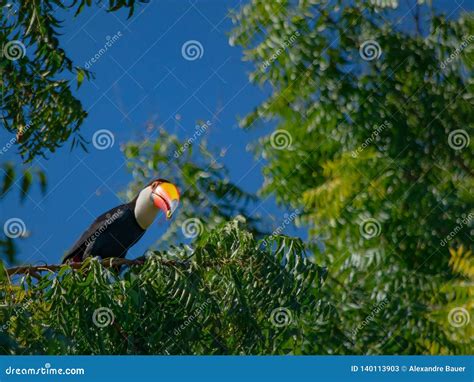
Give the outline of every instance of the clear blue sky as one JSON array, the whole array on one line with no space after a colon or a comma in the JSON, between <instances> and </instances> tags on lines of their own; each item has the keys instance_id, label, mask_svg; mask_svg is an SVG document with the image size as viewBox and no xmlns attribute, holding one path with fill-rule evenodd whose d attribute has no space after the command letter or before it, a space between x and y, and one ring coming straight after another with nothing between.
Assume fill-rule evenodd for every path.
<instances>
[{"instance_id":1,"label":"clear blue sky","mask_svg":"<svg viewBox=\"0 0 474 382\"><path fill-rule=\"evenodd\" d=\"M131 139L142 139L148 121L163 125L183 138L193 136L196 120L212 120L216 118L209 141L212 147L230 147L224 162L229 167L232 179L249 192L258 190L262 181L261 166L246 149L247 144L269 131L270 126L247 133L237 128L237 116L243 116L264 99L268 91L249 84L247 75L251 70L251 65L242 61L241 48L228 46L228 33L232 25L227 15L229 8L240 6L238 1L154 1L137 7L135 15L130 19L126 19L126 12L108 13L94 5L74 20L69 13L65 19L61 43L75 63L83 66L105 45L107 38L120 32L121 36L90 69L95 73L96 79L85 83L77 93L89 115L82 128L82 133L89 141L98 129L109 129L115 136L115 146L101 152L90 145L89 154L79 149L70 152L69 144L51 156L49 160L37 160L33 164L47 170L49 186L45 197L35 188L23 205L19 206L19 189L14 189L0 205L1 222L16 216L24 221L30 234L28 238L17 240L20 251L18 262L37 263L42 262L57 263L63 254L95 217L120 203L116 193L123 190L132 179L126 168L120 145ZM184 60L180 49L187 40L198 40L203 46L203 57L193 61ZM152 228L129 253L130 258L138 256L155 241L159 230ZM468 8L468 1L434 1L448 13ZM274 213L277 221L283 219L283 213L270 200L260 206L259 213ZM0 158L19 161L13 149ZM7 141L12 137L1 131L0 141Z\"/></svg>"}]
</instances>

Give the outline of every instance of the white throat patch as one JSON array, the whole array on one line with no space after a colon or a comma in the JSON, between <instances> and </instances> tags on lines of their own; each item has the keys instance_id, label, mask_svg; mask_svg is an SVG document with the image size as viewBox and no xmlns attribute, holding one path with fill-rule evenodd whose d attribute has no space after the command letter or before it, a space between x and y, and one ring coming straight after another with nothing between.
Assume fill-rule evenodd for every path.
<instances>
[{"instance_id":1,"label":"white throat patch","mask_svg":"<svg viewBox=\"0 0 474 382\"><path fill-rule=\"evenodd\" d=\"M154 205L151 199L151 193L152 191L150 186L149 186L140 192L136 202L134 213L136 219L141 228L145 230L152 224L157 215L159 211Z\"/></svg>"}]
</instances>

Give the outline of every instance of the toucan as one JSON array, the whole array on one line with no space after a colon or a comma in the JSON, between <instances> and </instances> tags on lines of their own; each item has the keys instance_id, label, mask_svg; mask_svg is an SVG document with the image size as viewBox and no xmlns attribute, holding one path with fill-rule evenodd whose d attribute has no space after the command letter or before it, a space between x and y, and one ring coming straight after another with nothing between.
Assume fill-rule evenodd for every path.
<instances>
[{"instance_id":1,"label":"toucan","mask_svg":"<svg viewBox=\"0 0 474 382\"><path fill-rule=\"evenodd\" d=\"M143 188L135 198L128 203L120 205L111 209L98 217L80 237L63 258L62 263L81 262L88 257L99 257L103 259L113 257L125 257L129 248L133 246L143 235L153 222L160 210L164 212L167 219L171 219L178 206L180 197L178 188L170 182L164 179L155 179Z\"/></svg>"}]
</instances>

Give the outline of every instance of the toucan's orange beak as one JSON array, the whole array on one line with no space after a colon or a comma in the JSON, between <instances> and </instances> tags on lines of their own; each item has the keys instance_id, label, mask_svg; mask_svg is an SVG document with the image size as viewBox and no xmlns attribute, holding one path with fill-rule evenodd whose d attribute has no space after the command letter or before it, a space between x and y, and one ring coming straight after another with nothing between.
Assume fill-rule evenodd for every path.
<instances>
[{"instance_id":1,"label":"toucan's orange beak","mask_svg":"<svg viewBox=\"0 0 474 382\"><path fill-rule=\"evenodd\" d=\"M179 191L175 185L171 183L164 182L159 184L152 192L151 196L154 204L157 208L161 209L165 214L167 219L170 219L179 205L179 200L180 198Z\"/></svg>"}]
</instances>

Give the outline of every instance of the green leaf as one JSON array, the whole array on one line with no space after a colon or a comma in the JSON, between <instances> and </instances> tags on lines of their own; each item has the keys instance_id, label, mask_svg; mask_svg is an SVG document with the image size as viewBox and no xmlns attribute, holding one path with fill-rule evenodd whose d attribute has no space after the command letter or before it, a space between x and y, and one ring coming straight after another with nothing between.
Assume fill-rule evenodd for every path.
<instances>
[{"instance_id":1,"label":"green leaf","mask_svg":"<svg viewBox=\"0 0 474 382\"><path fill-rule=\"evenodd\" d=\"M77 87L78 89L81 85L85 77L85 74L83 70L78 68L76 68L77 76Z\"/></svg>"},{"instance_id":2,"label":"green leaf","mask_svg":"<svg viewBox=\"0 0 474 382\"><path fill-rule=\"evenodd\" d=\"M31 187L33 178L31 172L27 170L23 172L23 175L21 181L21 188L20 199L23 203Z\"/></svg>"}]
</instances>

